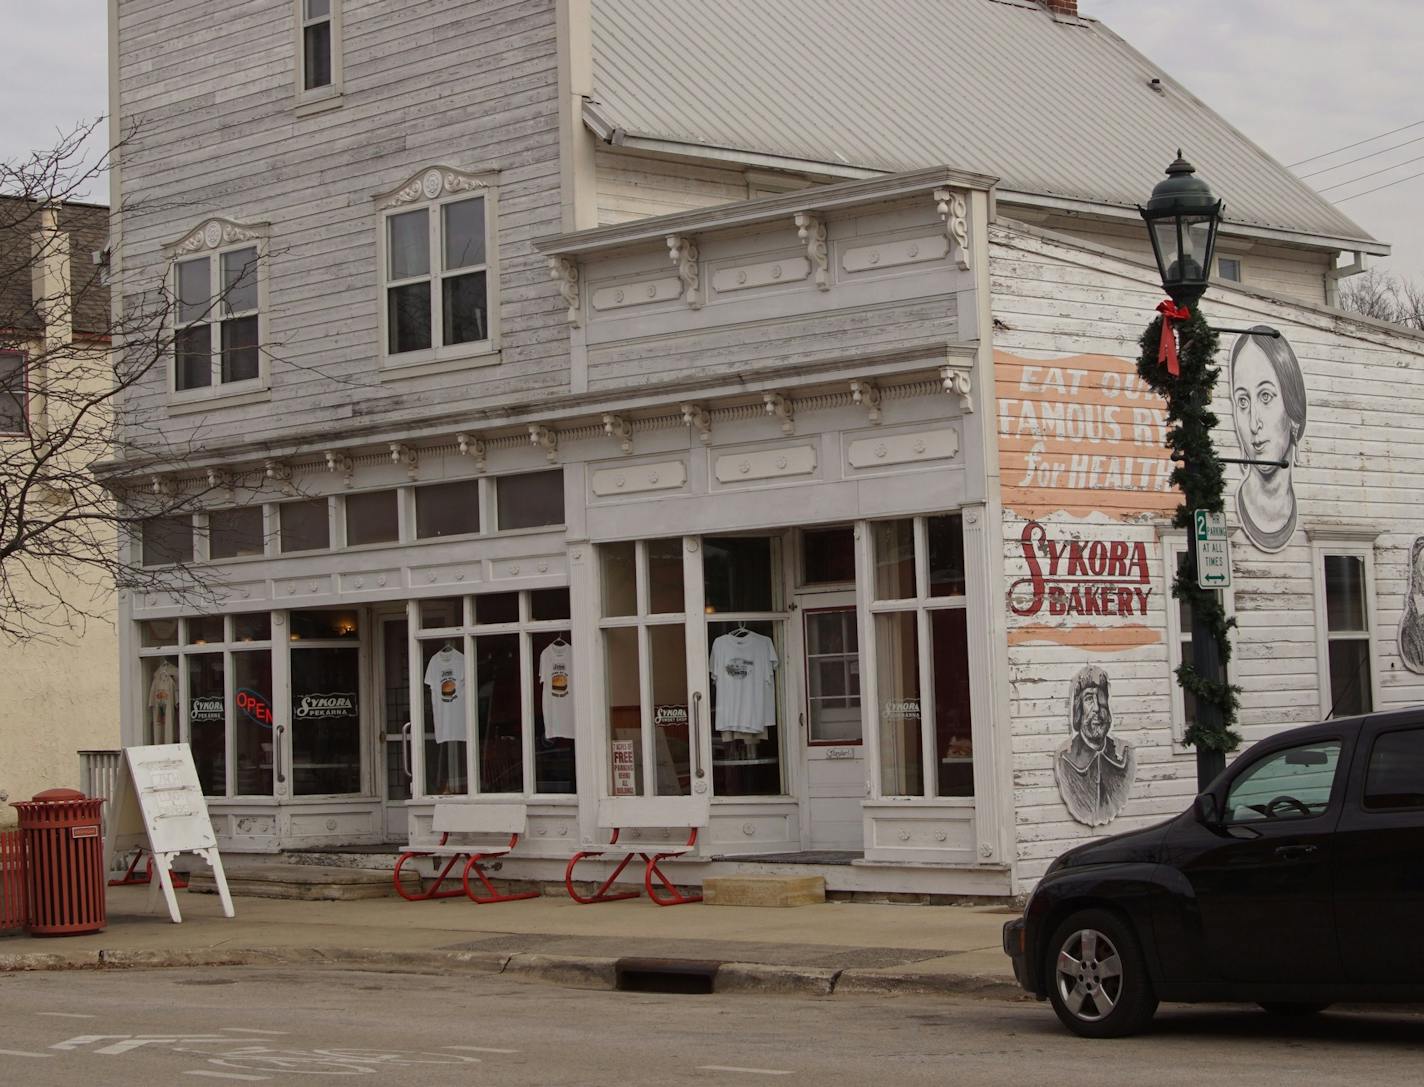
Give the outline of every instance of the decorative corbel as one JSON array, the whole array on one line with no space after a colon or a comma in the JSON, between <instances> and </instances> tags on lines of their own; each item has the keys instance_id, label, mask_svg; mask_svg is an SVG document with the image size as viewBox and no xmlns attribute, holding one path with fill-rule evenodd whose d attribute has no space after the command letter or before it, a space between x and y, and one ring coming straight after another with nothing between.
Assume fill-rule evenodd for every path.
<instances>
[{"instance_id":1,"label":"decorative corbel","mask_svg":"<svg viewBox=\"0 0 1424 1087\"><path fill-rule=\"evenodd\" d=\"M272 482L283 483L290 481L292 477L292 468L286 463L279 460L269 460L264 463L264 477Z\"/></svg>"},{"instance_id":2,"label":"decorative corbel","mask_svg":"<svg viewBox=\"0 0 1424 1087\"><path fill-rule=\"evenodd\" d=\"M766 414L780 420L782 432L787 435L794 433L794 406L791 400L779 393L768 392L763 394Z\"/></svg>"},{"instance_id":3,"label":"decorative corbel","mask_svg":"<svg viewBox=\"0 0 1424 1087\"><path fill-rule=\"evenodd\" d=\"M206 473L207 485L210 490L226 490L232 488L232 478L227 472L214 468L209 468Z\"/></svg>"},{"instance_id":4,"label":"decorative corbel","mask_svg":"<svg viewBox=\"0 0 1424 1087\"><path fill-rule=\"evenodd\" d=\"M603 419L606 435L618 442L621 450L625 454L630 454L633 449L633 432L631 423L624 418L615 414L605 413Z\"/></svg>"},{"instance_id":5,"label":"decorative corbel","mask_svg":"<svg viewBox=\"0 0 1424 1087\"><path fill-rule=\"evenodd\" d=\"M150 489L153 495L163 497L173 497L177 491L176 483L173 477L154 474L150 479Z\"/></svg>"},{"instance_id":6,"label":"decorative corbel","mask_svg":"<svg viewBox=\"0 0 1424 1087\"><path fill-rule=\"evenodd\" d=\"M962 362L941 367L940 372L945 393L959 396L961 411L966 414L972 413L974 409L972 395L972 363Z\"/></svg>"},{"instance_id":7,"label":"decorative corbel","mask_svg":"<svg viewBox=\"0 0 1424 1087\"><path fill-rule=\"evenodd\" d=\"M687 236L671 235L666 238L671 260L677 265L677 273L684 290L684 300L692 309L701 309L703 304L700 288L699 251L696 241Z\"/></svg>"},{"instance_id":8,"label":"decorative corbel","mask_svg":"<svg viewBox=\"0 0 1424 1087\"><path fill-rule=\"evenodd\" d=\"M348 455L332 450L326 450L325 455L327 470L332 473L339 473L343 475L346 486L350 486L352 482L354 467L353 459Z\"/></svg>"},{"instance_id":9,"label":"decorative corbel","mask_svg":"<svg viewBox=\"0 0 1424 1087\"><path fill-rule=\"evenodd\" d=\"M681 405L684 424L690 428L696 430L703 444L709 444L712 437L712 428L711 417L707 410L700 405L691 403Z\"/></svg>"},{"instance_id":10,"label":"decorative corbel","mask_svg":"<svg viewBox=\"0 0 1424 1087\"><path fill-rule=\"evenodd\" d=\"M557 256L549 258L548 263L551 278L558 283L561 296L567 308L566 321L572 327L579 327L581 323L580 300L580 273L577 261L568 257Z\"/></svg>"},{"instance_id":11,"label":"decorative corbel","mask_svg":"<svg viewBox=\"0 0 1424 1087\"><path fill-rule=\"evenodd\" d=\"M830 291L829 251L827 237L827 227L824 221L814 213L800 212L795 214L795 224L798 229L798 238L805 244L808 258L815 273L815 284L820 291Z\"/></svg>"},{"instance_id":12,"label":"decorative corbel","mask_svg":"<svg viewBox=\"0 0 1424 1087\"><path fill-rule=\"evenodd\" d=\"M963 193L946 188L936 189L934 194L938 213L945 223L947 235L952 245L959 248L958 266L962 270L970 270L970 260L967 222L968 204Z\"/></svg>"},{"instance_id":13,"label":"decorative corbel","mask_svg":"<svg viewBox=\"0 0 1424 1087\"><path fill-rule=\"evenodd\" d=\"M869 421L873 424L879 424L882 418L881 411L882 394L879 388L874 382L863 380L851 380L850 389L855 404L867 407Z\"/></svg>"},{"instance_id":14,"label":"decorative corbel","mask_svg":"<svg viewBox=\"0 0 1424 1087\"><path fill-rule=\"evenodd\" d=\"M558 450L558 433L547 426L539 424L530 424L528 428L531 444L544 450L548 461L552 463L556 461Z\"/></svg>"},{"instance_id":15,"label":"decorative corbel","mask_svg":"<svg viewBox=\"0 0 1424 1087\"><path fill-rule=\"evenodd\" d=\"M469 455L473 458L477 472L482 473L486 470L487 447L484 441L464 433L456 434L457 445L461 456Z\"/></svg>"},{"instance_id":16,"label":"decorative corbel","mask_svg":"<svg viewBox=\"0 0 1424 1087\"><path fill-rule=\"evenodd\" d=\"M404 443L398 442L392 442L388 445L391 460L394 464L404 466L407 472L412 479L416 478L419 462L419 457L417 451Z\"/></svg>"}]
</instances>

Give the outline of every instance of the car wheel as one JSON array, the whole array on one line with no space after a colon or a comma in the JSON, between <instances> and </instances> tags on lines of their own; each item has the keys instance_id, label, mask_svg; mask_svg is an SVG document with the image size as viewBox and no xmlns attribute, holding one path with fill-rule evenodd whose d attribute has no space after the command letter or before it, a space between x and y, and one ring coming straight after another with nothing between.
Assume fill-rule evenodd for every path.
<instances>
[{"instance_id":1,"label":"car wheel","mask_svg":"<svg viewBox=\"0 0 1424 1087\"><path fill-rule=\"evenodd\" d=\"M1121 1037L1139 1032L1148 1025L1158 1005L1139 943L1131 928L1117 916L1105 910L1085 910L1068 917L1058 928L1049 943L1046 970L1050 1001L1061 1022L1077 1035L1093 1038Z\"/></svg>"},{"instance_id":2,"label":"car wheel","mask_svg":"<svg viewBox=\"0 0 1424 1087\"><path fill-rule=\"evenodd\" d=\"M1330 1003L1288 1002L1261 1002L1260 1007L1270 1015L1284 1017L1305 1017L1317 1014L1330 1007Z\"/></svg>"}]
</instances>

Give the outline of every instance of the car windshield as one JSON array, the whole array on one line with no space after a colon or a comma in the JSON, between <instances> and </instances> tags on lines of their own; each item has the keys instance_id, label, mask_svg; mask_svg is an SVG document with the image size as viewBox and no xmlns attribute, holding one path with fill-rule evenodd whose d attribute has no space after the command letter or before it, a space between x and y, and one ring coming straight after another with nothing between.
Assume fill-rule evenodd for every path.
<instances>
[{"instance_id":1,"label":"car windshield","mask_svg":"<svg viewBox=\"0 0 1424 1087\"><path fill-rule=\"evenodd\" d=\"M1342 747L1338 741L1329 741L1275 752L1259 761L1234 782L1228 795L1226 819L1231 823L1307 817L1322 814L1328 806Z\"/></svg>"}]
</instances>

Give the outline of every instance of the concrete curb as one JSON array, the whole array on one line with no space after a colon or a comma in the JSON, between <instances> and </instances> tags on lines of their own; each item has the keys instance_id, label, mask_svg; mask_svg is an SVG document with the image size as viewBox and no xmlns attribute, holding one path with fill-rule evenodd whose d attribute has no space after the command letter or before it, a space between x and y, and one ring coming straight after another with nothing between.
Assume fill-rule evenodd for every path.
<instances>
[{"instance_id":1,"label":"concrete curb","mask_svg":"<svg viewBox=\"0 0 1424 1087\"><path fill-rule=\"evenodd\" d=\"M74 952L0 954L0 972L100 969L143 969L242 966L319 966L392 972L493 974L575 988L611 991L617 987L618 967L626 958L443 950L393 950L370 948L258 947L254 948L154 949L104 949ZM747 993L810 996L900 995L965 996L1008 1001L1029 999L1013 981L978 975L891 973L857 969L837 969L759 963L717 962L712 991L719 994Z\"/></svg>"}]
</instances>

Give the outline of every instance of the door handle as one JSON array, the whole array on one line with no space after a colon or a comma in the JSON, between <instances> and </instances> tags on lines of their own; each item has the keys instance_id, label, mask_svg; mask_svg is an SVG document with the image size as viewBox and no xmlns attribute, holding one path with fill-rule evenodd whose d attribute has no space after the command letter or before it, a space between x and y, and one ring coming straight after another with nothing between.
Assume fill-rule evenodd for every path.
<instances>
[{"instance_id":1,"label":"door handle","mask_svg":"<svg viewBox=\"0 0 1424 1087\"><path fill-rule=\"evenodd\" d=\"M1310 844L1281 845L1274 850L1276 856L1284 860L1301 859L1317 852L1318 846Z\"/></svg>"},{"instance_id":2,"label":"door handle","mask_svg":"<svg viewBox=\"0 0 1424 1087\"><path fill-rule=\"evenodd\" d=\"M702 692L698 690L693 692L692 700L693 704L693 711L689 733L689 744L695 778L700 779L705 778L705 771L702 765L702 757L700 736L701 732L701 716Z\"/></svg>"},{"instance_id":3,"label":"door handle","mask_svg":"<svg viewBox=\"0 0 1424 1087\"><path fill-rule=\"evenodd\" d=\"M402 770L407 779L413 781L413 773L411 765L412 722L407 721L402 728L401 754Z\"/></svg>"},{"instance_id":4,"label":"door handle","mask_svg":"<svg viewBox=\"0 0 1424 1087\"><path fill-rule=\"evenodd\" d=\"M278 785L286 783L286 777L283 770L282 755L282 748L286 730L286 725L277 725L276 734L277 739L274 752L274 761L276 769L276 777Z\"/></svg>"}]
</instances>

